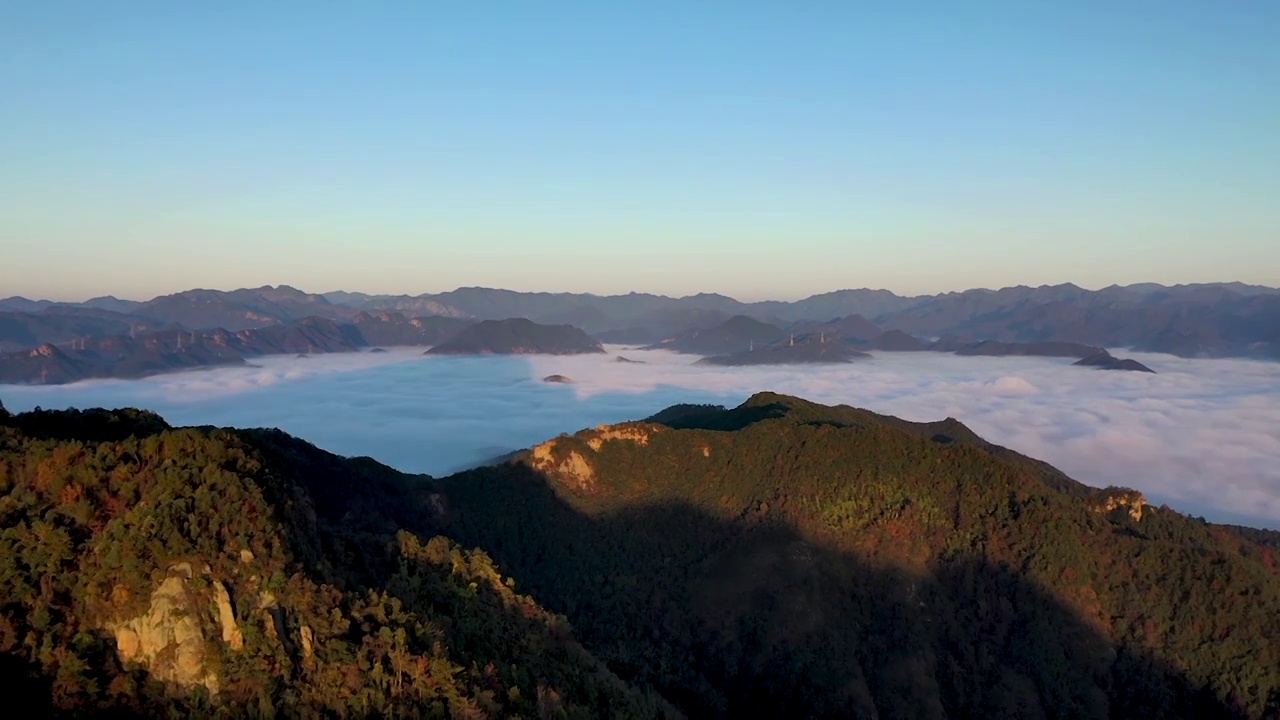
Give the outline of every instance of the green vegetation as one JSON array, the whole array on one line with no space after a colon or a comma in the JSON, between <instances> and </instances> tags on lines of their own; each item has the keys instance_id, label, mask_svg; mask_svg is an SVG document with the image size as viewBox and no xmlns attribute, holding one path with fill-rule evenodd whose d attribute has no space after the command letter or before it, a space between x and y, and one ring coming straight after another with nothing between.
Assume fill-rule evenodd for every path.
<instances>
[{"instance_id":1,"label":"green vegetation","mask_svg":"<svg viewBox=\"0 0 1280 720\"><path fill-rule=\"evenodd\" d=\"M985 442L954 419L920 425L850 407L829 407L762 393L737 408L681 404L643 421L561 436L501 463L442 479L404 475L367 458L338 458L275 430L171 429L150 412L102 410L0 414L0 668L19 699L65 716L378 717L552 717L1276 718L1280 711L1280 533L1214 525L1146 504L1132 489L1092 489L1039 462Z\"/></svg>"},{"instance_id":2,"label":"green vegetation","mask_svg":"<svg viewBox=\"0 0 1280 720\"><path fill-rule=\"evenodd\" d=\"M465 549L442 537L423 539L402 528L423 527L430 499L414 503L412 479L367 459L340 459L277 432L169 428L156 416L131 410L7 415L0 430L0 665L9 687L25 688L28 701L52 715L276 717L654 717L677 714L657 697L631 689L575 642L567 623L514 590L483 552ZM173 588L174 612L119 629L159 606L157 586ZM168 642L161 652L125 661L127 640ZM225 599L230 625L219 618L219 594Z\"/></svg>"},{"instance_id":3,"label":"green vegetation","mask_svg":"<svg viewBox=\"0 0 1280 720\"><path fill-rule=\"evenodd\" d=\"M597 429L558 439L504 467L480 469L434 483L451 505L446 534L485 548L539 600L570 618L586 646L628 680L656 688L691 715L713 717L1275 717L1280 708L1280 578L1270 552L1280 534L1221 527L1143 504L1140 494L1121 488L1091 489L1038 462L984 442L955 420L919 425L848 407L828 407L762 393L736 409L677 405L644 422L612 429L620 438L627 429L644 439L608 439Z\"/></svg>"}]
</instances>

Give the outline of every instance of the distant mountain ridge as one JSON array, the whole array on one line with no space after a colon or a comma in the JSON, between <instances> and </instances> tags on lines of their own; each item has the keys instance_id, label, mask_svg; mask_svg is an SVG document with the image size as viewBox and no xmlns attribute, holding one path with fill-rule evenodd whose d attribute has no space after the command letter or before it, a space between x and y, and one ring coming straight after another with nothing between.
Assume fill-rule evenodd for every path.
<instances>
[{"instance_id":1,"label":"distant mountain ridge","mask_svg":"<svg viewBox=\"0 0 1280 720\"><path fill-rule=\"evenodd\" d=\"M504 320L485 320L467 326L448 339L432 347L427 353L440 355L537 354L571 355L584 354L597 354L606 352L601 344L581 330L570 325L556 325L538 324L524 318L512 318Z\"/></svg>"},{"instance_id":2,"label":"distant mountain ridge","mask_svg":"<svg viewBox=\"0 0 1280 720\"><path fill-rule=\"evenodd\" d=\"M268 355L354 352L366 348L385 352L380 346L430 346L430 354L580 354L605 352L600 343L573 326L539 324L520 318L501 321L478 321L442 316L408 318L398 313L383 311L374 313L358 312L349 320L335 320L317 316L235 332L222 328L193 331L172 328L144 334L116 335L75 341L61 345L46 343L36 348L0 354L0 384L63 384L89 379L113 378L130 379L168 372L244 364L250 359Z\"/></svg>"},{"instance_id":3,"label":"distant mountain ridge","mask_svg":"<svg viewBox=\"0 0 1280 720\"><path fill-rule=\"evenodd\" d=\"M645 348L708 356L697 362L704 365L737 366L836 363L871 357L866 351L903 352L923 351L949 353L961 356L1016 357L1056 357L1077 359L1076 365L1111 370L1123 370L1153 373L1151 369L1133 360L1115 358L1105 348L1069 342L1024 342L972 341L949 337L930 343L897 330L883 331L861 316L856 315L846 318L837 318L824 323L796 323L785 329L743 316L736 316L714 327L689 331Z\"/></svg>"},{"instance_id":4,"label":"distant mountain ridge","mask_svg":"<svg viewBox=\"0 0 1280 720\"><path fill-rule=\"evenodd\" d=\"M137 378L161 373L220 366L243 365L251 358L269 355L350 352L378 345L422 346L439 344L469 326L472 322L453 318L434 317L410 319L396 313L358 313L349 323L313 316L290 322L234 332L221 328L199 331L169 329L138 335L116 335L77 341L59 346L47 343L33 349L0 355L0 384L62 384L97 378Z\"/></svg>"},{"instance_id":5,"label":"distant mountain ridge","mask_svg":"<svg viewBox=\"0 0 1280 720\"><path fill-rule=\"evenodd\" d=\"M885 290L851 289L824 293L793 302L767 301L747 303L714 293L675 298L641 293L607 296L570 293L521 292L475 287L415 296L333 292L319 295L284 286L223 291L193 290L139 302L100 298L84 303L54 303L17 298L0 300L0 311L25 331L5 331L0 322L0 349L20 349L65 340L65 327L24 316L110 310L149 327L251 329L316 316L345 321L361 311L400 311L408 314L491 320L524 317L541 324L571 324L604 341L649 344L689 331L708 328L739 315L780 327L798 323L818 323L857 315L875 326L930 340L946 336L1007 342L1069 342L1101 347L1120 347L1192 357L1250 357L1280 360L1280 289L1230 282L1167 286L1147 283L1090 290L1071 284L1035 287L1021 286L906 297Z\"/></svg>"}]
</instances>

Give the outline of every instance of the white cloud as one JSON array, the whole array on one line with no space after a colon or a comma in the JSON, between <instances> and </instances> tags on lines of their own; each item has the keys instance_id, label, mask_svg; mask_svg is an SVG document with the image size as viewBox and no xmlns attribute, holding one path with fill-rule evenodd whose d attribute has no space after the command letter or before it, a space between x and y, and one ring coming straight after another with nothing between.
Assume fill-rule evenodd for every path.
<instances>
[{"instance_id":1,"label":"white cloud","mask_svg":"<svg viewBox=\"0 0 1280 720\"><path fill-rule=\"evenodd\" d=\"M666 352L613 348L608 356L532 357L423 357L419 349L297 358L265 358L250 368L232 368L154 377L139 381L100 381L60 387L0 387L0 397L13 411L34 407L140 406L155 409L174 423L279 427L338 453L369 455L404 470L441 474L579 427L642 417L676 402L714 402L733 405L759 390L772 390L827 403L845 403L920 421L955 416L987 439L1049 462L1091 485L1119 484L1139 488L1153 500L1208 517L1280 526L1280 364L1232 360L1193 360L1125 353L1157 369L1157 375L1074 368L1064 359L961 357L928 353L887 353L848 365L734 368L693 366L695 358ZM551 385L539 380L554 373L574 378L574 385ZM646 364L615 363L615 353Z\"/></svg>"}]
</instances>

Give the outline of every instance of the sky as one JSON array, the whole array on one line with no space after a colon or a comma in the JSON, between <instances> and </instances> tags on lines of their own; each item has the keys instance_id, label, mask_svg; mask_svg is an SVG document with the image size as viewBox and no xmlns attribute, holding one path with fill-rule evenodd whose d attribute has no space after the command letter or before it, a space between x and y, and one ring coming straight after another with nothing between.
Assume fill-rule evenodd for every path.
<instances>
[{"instance_id":1,"label":"sky","mask_svg":"<svg viewBox=\"0 0 1280 720\"><path fill-rule=\"evenodd\" d=\"M49 2L0 3L0 294L75 300L105 293L138 299L194 287L229 288L287 283L311 291L432 292L473 285L585 292L725 293L743 299L791 299L844 287L882 287L906 294L1019 284L1241 281L1280 286L1280 3L1270 0L990 1L953 2L319 3Z\"/></svg>"},{"instance_id":2,"label":"sky","mask_svg":"<svg viewBox=\"0 0 1280 720\"><path fill-rule=\"evenodd\" d=\"M35 407L145 407L159 412L173 424L278 427L338 454L370 456L404 471L444 475L541 442L561 432L643 418L678 402L707 402L734 406L765 388L829 404L846 403L920 422L955 417L986 439L1053 464L1077 480L1096 487L1118 485L1143 491L1149 503L1217 521L1280 528L1280 364L1245 360L1191 360L1156 354L1134 355L1159 373L1104 372L1070 365L1071 359L962 357L936 353L877 353L873 359L840 365L719 367L693 365L697 356L614 347L605 355L449 357L423 356L420 347L382 352L257 358L252 366L163 375L132 381L90 381L60 386L0 386L5 407L17 412ZM574 384L548 384L541 379L554 373L570 377ZM616 353L645 364L614 362Z\"/></svg>"}]
</instances>

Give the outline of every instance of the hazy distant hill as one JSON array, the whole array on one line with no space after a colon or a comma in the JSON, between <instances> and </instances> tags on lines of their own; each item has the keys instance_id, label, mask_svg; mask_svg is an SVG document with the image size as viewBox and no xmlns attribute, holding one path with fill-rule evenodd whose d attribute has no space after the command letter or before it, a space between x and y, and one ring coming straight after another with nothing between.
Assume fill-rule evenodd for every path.
<instances>
[{"instance_id":1,"label":"hazy distant hill","mask_svg":"<svg viewBox=\"0 0 1280 720\"><path fill-rule=\"evenodd\" d=\"M736 366L803 364L843 363L858 359L872 357L836 337L827 338L821 334L810 333L798 337L794 336L740 352L703 358L696 363L702 365Z\"/></svg>"},{"instance_id":2,"label":"hazy distant hill","mask_svg":"<svg viewBox=\"0 0 1280 720\"><path fill-rule=\"evenodd\" d=\"M375 313L360 312L351 321L359 331L364 345L397 346L435 345L451 338L476 321L460 318L441 316L415 317L409 318L397 313L382 311Z\"/></svg>"},{"instance_id":3,"label":"hazy distant hill","mask_svg":"<svg viewBox=\"0 0 1280 720\"><path fill-rule=\"evenodd\" d=\"M798 333L816 333L853 342L868 341L880 336L886 331L860 314L854 314L848 316L835 318L824 322L808 321L799 322L787 328L788 331Z\"/></svg>"},{"instance_id":4,"label":"hazy distant hill","mask_svg":"<svg viewBox=\"0 0 1280 720\"><path fill-rule=\"evenodd\" d=\"M94 378L136 378L160 373L245 363L246 359L267 355L348 352L375 345L428 346L453 337L472 321L438 317L408 319L394 312L373 314L360 313L349 322L313 317L233 332L221 328L197 331L173 329L130 335L111 335L57 345L46 343L32 349L0 354L0 384L59 384Z\"/></svg>"},{"instance_id":5,"label":"hazy distant hill","mask_svg":"<svg viewBox=\"0 0 1280 720\"><path fill-rule=\"evenodd\" d=\"M324 298L334 304L362 310L387 310L405 313L414 316L442 316L456 318L467 318L471 316L464 312L431 299L405 296L373 295L338 291L323 294Z\"/></svg>"},{"instance_id":6,"label":"hazy distant hill","mask_svg":"<svg viewBox=\"0 0 1280 720\"><path fill-rule=\"evenodd\" d=\"M666 338L694 328L705 329L724 319L690 319L693 312L743 315L779 326L797 321L824 322L834 317L860 315L884 330L900 330L925 339L947 335L1020 342L1063 341L1097 346L1126 347L1191 356L1247 356L1280 358L1280 341L1273 328L1280 326L1280 290L1236 283L1171 286L1147 284L1090 291L1071 285L972 290L933 296L901 297L884 290L841 290L791 302L743 303L721 295L706 294L675 298L636 293L614 296L562 293L521 293L483 288L463 288L446 293L418 296L417 300L435 302L479 318L522 316L543 323L569 323L612 340L639 342L658 336Z\"/></svg>"},{"instance_id":7,"label":"hazy distant hill","mask_svg":"<svg viewBox=\"0 0 1280 720\"><path fill-rule=\"evenodd\" d=\"M579 329L568 325L542 325L520 317L504 320L488 320L469 325L446 340L427 351L432 354L463 355L504 354L542 354L565 355L601 353L605 352L601 344Z\"/></svg>"},{"instance_id":8,"label":"hazy distant hill","mask_svg":"<svg viewBox=\"0 0 1280 720\"><path fill-rule=\"evenodd\" d=\"M931 349L931 344L898 330L888 330L870 339L853 341L854 346L865 350L877 350L889 352L907 352L922 351Z\"/></svg>"},{"instance_id":9,"label":"hazy distant hill","mask_svg":"<svg viewBox=\"0 0 1280 720\"><path fill-rule=\"evenodd\" d=\"M756 346L763 346L783 338L785 334L781 328L743 315L738 315L712 327L691 329L651 345L649 349L662 349L685 353L704 355L726 355L748 351Z\"/></svg>"},{"instance_id":10,"label":"hazy distant hill","mask_svg":"<svg viewBox=\"0 0 1280 720\"><path fill-rule=\"evenodd\" d=\"M169 324L195 329L249 329L316 316L345 321L361 311L388 310L414 316L432 315L493 320L522 316L540 324L571 324L610 342L649 344L693 330L705 330L738 315L780 327L796 324L803 332L832 318L861 317L869 325L857 334L870 341L870 327L901 331L927 341L946 336L1007 342L1067 342L1100 347L1125 347L1190 357L1252 357L1280 359L1280 290L1237 283L1166 286L1151 284L1114 286L1091 292L1074 285L980 289L930 296L902 297L885 290L841 290L791 302L772 301L745 303L722 295L706 293L679 298L637 293L609 296L569 293L529 293L474 287L408 297L341 292L314 295L285 286L222 291L194 290L136 303L101 297L85 304L33 301L22 298L0 299L0 311L41 312L56 306L67 312L104 309L124 313L150 327Z\"/></svg>"},{"instance_id":11,"label":"hazy distant hill","mask_svg":"<svg viewBox=\"0 0 1280 720\"><path fill-rule=\"evenodd\" d=\"M354 316L356 312L343 306L334 306L321 296L308 294L287 286L274 287L265 286L257 289L244 289L227 292L212 290L193 290L157 298L139 305L133 312L137 315L178 324L191 329L223 328L232 331L257 328L312 316L317 316L335 319Z\"/></svg>"},{"instance_id":12,"label":"hazy distant hill","mask_svg":"<svg viewBox=\"0 0 1280 720\"><path fill-rule=\"evenodd\" d=\"M59 306L50 306L38 312L0 312L0 353L34 347L47 343L67 343L78 340L116 334L128 334L154 330L167 326L164 322L140 319L132 316L95 308L66 308Z\"/></svg>"},{"instance_id":13,"label":"hazy distant hill","mask_svg":"<svg viewBox=\"0 0 1280 720\"><path fill-rule=\"evenodd\" d=\"M1068 342L1004 342L988 340L974 342L945 338L932 345L931 349L936 351L953 352L958 355L967 356L993 356L997 357L1014 356L1058 357L1084 358L1104 350L1098 347Z\"/></svg>"},{"instance_id":14,"label":"hazy distant hill","mask_svg":"<svg viewBox=\"0 0 1280 720\"><path fill-rule=\"evenodd\" d=\"M1113 356L1108 352L1104 350L1083 357L1072 365L1093 367L1098 369L1122 371L1131 371L1151 373L1155 372L1144 364L1131 359L1121 359Z\"/></svg>"}]
</instances>

